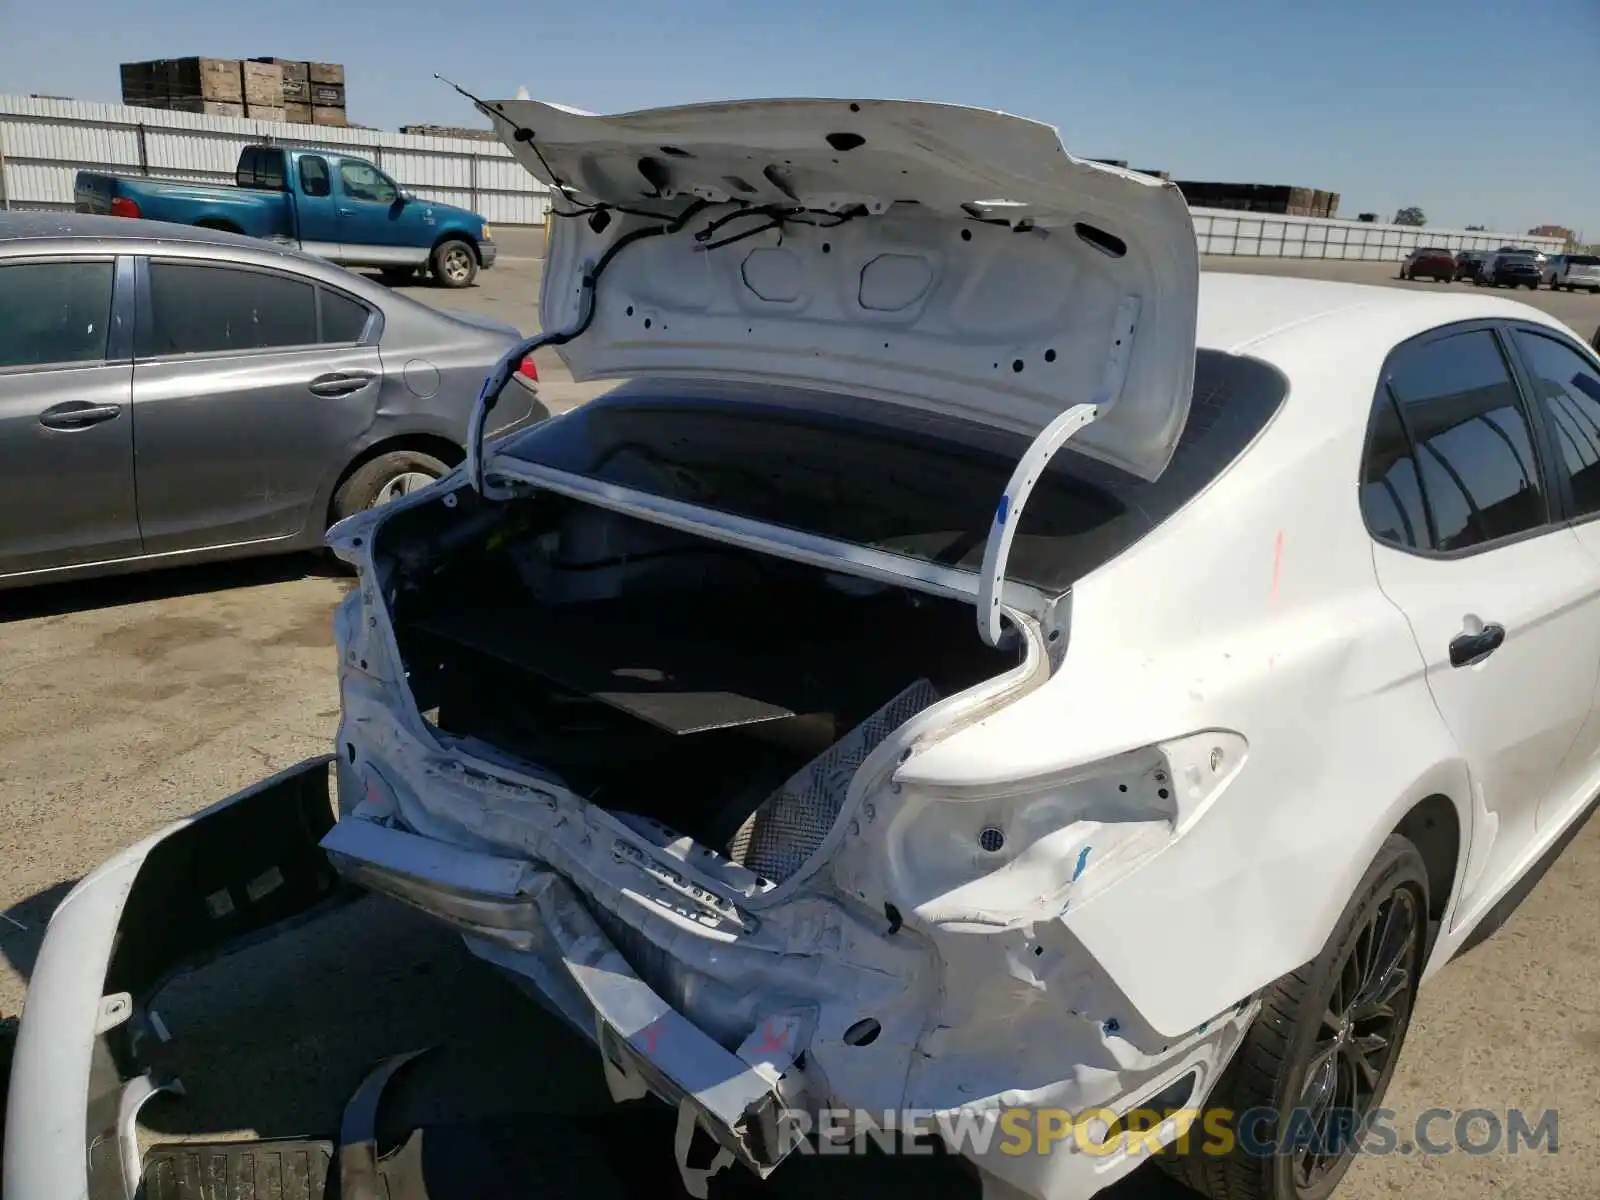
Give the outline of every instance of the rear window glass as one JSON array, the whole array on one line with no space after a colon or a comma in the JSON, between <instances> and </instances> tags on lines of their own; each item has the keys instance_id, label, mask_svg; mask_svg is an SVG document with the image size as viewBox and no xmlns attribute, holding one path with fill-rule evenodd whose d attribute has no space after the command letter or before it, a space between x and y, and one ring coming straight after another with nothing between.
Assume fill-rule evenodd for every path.
<instances>
[{"instance_id":1,"label":"rear window glass","mask_svg":"<svg viewBox=\"0 0 1600 1200\"><path fill-rule=\"evenodd\" d=\"M1591 266L1600 265L1600 256L1582 254L1584 255L1569 255L1565 256L1565 261L1568 265L1583 266Z\"/></svg>"},{"instance_id":2,"label":"rear window glass","mask_svg":"<svg viewBox=\"0 0 1600 1200\"><path fill-rule=\"evenodd\" d=\"M523 460L699 506L963 570L978 571L996 504L1029 438L825 393L782 391L762 399L736 398L729 386L640 381L512 438L504 450ZM1286 388L1279 373L1257 360L1201 350L1189 419L1167 472L1151 483L1065 450L1057 456L1025 507L1011 551L1009 577L1055 594L1134 544L1217 477L1244 449L1281 404Z\"/></svg>"}]
</instances>

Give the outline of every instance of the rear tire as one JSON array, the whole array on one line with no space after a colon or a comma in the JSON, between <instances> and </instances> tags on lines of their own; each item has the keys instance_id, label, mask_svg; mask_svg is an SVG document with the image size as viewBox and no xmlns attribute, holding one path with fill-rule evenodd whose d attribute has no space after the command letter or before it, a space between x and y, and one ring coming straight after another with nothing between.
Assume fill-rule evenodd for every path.
<instances>
[{"instance_id":1,"label":"rear tire","mask_svg":"<svg viewBox=\"0 0 1600 1200\"><path fill-rule=\"evenodd\" d=\"M449 472L449 467L442 461L430 455L410 450L398 450L381 454L361 466L348 477L336 492L332 506L332 518L335 522L417 489Z\"/></svg>"},{"instance_id":2,"label":"rear tire","mask_svg":"<svg viewBox=\"0 0 1600 1200\"><path fill-rule=\"evenodd\" d=\"M1355 1156L1358 1123L1381 1103L1402 1047L1425 954L1428 925L1427 871L1420 854L1411 842L1395 833L1384 842L1317 959L1265 989L1259 1014L1205 1104L1207 1111L1226 1109L1235 1116L1268 1109L1273 1118L1249 1128L1252 1154L1236 1143L1231 1154L1205 1153L1207 1139L1195 1135L1184 1155L1169 1151L1159 1157L1165 1168L1210 1200L1322 1200L1335 1189ZM1269 1141L1274 1152L1261 1153Z\"/></svg>"},{"instance_id":3,"label":"rear tire","mask_svg":"<svg viewBox=\"0 0 1600 1200\"><path fill-rule=\"evenodd\" d=\"M441 286L453 289L465 288L471 285L478 271L478 260L473 247L463 239L451 238L442 242L434 249L430 258L430 267L434 280Z\"/></svg>"}]
</instances>

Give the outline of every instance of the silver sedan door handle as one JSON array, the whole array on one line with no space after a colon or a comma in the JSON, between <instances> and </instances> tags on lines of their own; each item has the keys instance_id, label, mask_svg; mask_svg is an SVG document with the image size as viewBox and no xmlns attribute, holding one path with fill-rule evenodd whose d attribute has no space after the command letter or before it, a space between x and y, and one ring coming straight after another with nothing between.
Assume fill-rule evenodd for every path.
<instances>
[{"instance_id":1,"label":"silver sedan door handle","mask_svg":"<svg viewBox=\"0 0 1600 1200\"><path fill-rule=\"evenodd\" d=\"M308 385L308 389L314 394L327 397L337 397L351 394L362 389L372 382L375 376L369 373L359 372L344 373L334 372L315 377Z\"/></svg>"},{"instance_id":2,"label":"silver sedan door handle","mask_svg":"<svg viewBox=\"0 0 1600 1200\"><path fill-rule=\"evenodd\" d=\"M119 415L121 406L113 404L96 404L84 401L69 401L51 407L39 415L39 423L46 428L68 431L85 428L113 419Z\"/></svg>"}]
</instances>

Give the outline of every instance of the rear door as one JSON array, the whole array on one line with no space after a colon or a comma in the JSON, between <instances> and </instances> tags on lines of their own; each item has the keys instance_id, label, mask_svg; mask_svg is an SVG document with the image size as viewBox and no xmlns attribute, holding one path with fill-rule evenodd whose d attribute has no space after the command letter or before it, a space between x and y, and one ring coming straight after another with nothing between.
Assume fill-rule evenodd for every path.
<instances>
[{"instance_id":1,"label":"rear door","mask_svg":"<svg viewBox=\"0 0 1600 1200\"><path fill-rule=\"evenodd\" d=\"M135 499L132 414L130 406L133 259L98 256L0 260L0 575L130 557L141 551Z\"/></svg>"},{"instance_id":2,"label":"rear door","mask_svg":"<svg viewBox=\"0 0 1600 1200\"><path fill-rule=\"evenodd\" d=\"M296 273L190 259L153 258L141 263L139 324L133 386L140 523L148 553L168 552L321 535L326 519L317 502L325 480L373 421L383 370L377 344L382 316L358 298Z\"/></svg>"},{"instance_id":3,"label":"rear door","mask_svg":"<svg viewBox=\"0 0 1600 1200\"><path fill-rule=\"evenodd\" d=\"M1426 663L1429 687L1470 768L1476 809L1461 912L1505 876L1533 836L1541 803L1571 790L1570 756L1588 720L1600 670L1600 564L1566 523L1564 503L1544 425L1533 417L1515 378L1503 329L1482 323L1448 328L1403 344L1391 355L1379 387L1363 485L1363 504L1376 541L1373 558L1381 588L1408 618Z\"/></svg>"}]
</instances>

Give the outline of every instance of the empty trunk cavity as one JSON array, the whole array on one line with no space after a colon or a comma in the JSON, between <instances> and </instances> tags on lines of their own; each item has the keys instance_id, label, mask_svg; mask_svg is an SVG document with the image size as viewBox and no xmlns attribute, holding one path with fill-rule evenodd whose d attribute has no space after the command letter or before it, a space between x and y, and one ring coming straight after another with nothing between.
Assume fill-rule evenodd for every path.
<instances>
[{"instance_id":1,"label":"empty trunk cavity","mask_svg":"<svg viewBox=\"0 0 1600 1200\"><path fill-rule=\"evenodd\" d=\"M792 875L817 848L835 821L856 768L883 739L933 702L1003 673L1022 659L1021 641L1014 631L994 650L973 638L971 605L796 564L549 495L490 507L463 493L459 508L430 505L395 517L380 532L380 552L396 559L393 620L414 700L444 734L486 742L558 779L566 788L613 812L649 818L716 849L771 881Z\"/></svg>"}]
</instances>

